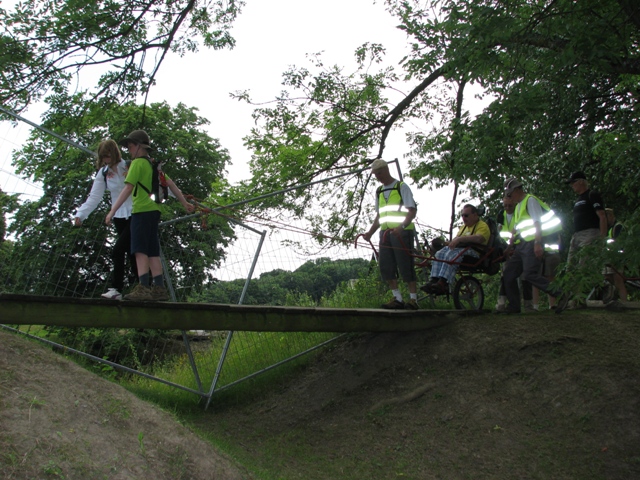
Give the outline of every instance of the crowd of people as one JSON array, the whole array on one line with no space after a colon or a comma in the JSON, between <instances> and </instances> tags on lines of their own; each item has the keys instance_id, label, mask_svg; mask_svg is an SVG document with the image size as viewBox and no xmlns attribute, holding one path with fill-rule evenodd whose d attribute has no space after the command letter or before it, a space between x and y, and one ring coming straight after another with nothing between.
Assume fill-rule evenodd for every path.
<instances>
[{"instance_id":1,"label":"crowd of people","mask_svg":"<svg viewBox=\"0 0 640 480\"><path fill-rule=\"evenodd\" d=\"M504 182L503 209L496 220L500 236L508 246L504 255L496 313L513 314L539 309L539 291L548 294L550 308L560 313L570 306L580 306L571 299L579 293L570 289L561 291L552 285L561 262L560 249L562 222L549 205L536 196L526 191L522 181L517 178L509 178ZM418 309L414 263L415 220L417 208L410 188L403 182L392 177L387 162L377 158L371 165L371 173L382 185L376 191L376 217L370 228L363 236L369 241L379 228L379 266L382 277L389 285L394 298L380 307L387 309ZM478 257L489 242L491 234L489 226L480 216L476 205L465 204L461 213L462 225L453 239L443 243L432 259L429 283L419 288L431 295L449 294L463 257ZM605 240L613 241L620 232L621 224L616 224L612 209L607 209L600 194L590 188L585 173L576 170L565 182L578 195L573 207L574 232L569 247L567 269L574 269L578 251L588 245L605 245ZM617 287L621 301L627 301L627 294L621 272L608 266L604 273ZM404 303L398 284L398 272L408 286L410 298Z\"/></svg>"}]
</instances>

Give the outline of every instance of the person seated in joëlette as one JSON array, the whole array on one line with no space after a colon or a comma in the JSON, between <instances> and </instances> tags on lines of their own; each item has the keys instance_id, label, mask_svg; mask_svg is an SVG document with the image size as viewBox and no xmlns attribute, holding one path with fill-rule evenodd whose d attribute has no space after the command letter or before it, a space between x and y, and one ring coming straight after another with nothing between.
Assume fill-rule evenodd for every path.
<instances>
[{"instance_id":1,"label":"person seated in jo\u00eblette","mask_svg":"<svg viewBox=\"0 0 640 480\"><path fill-rule=\"evenodd\" d=\"M430 294L444 294L449 292L449 286L454 279L463 255L479 257L479 253L469 246L476 245L487 245L490 238L490 229L487 223L480 219L478 211L474 205L466 204L463 208L461 215L463 223L456 236L447 245L436 253L431 269L430 282L420 289Z\"/></svg>"}]
</instances>

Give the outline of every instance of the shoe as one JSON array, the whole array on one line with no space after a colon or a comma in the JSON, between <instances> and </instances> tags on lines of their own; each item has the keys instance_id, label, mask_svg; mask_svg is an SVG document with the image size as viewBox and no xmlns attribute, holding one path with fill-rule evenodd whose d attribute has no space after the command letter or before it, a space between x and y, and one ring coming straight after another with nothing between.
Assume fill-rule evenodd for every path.
<instances>
[{"instance_id":1,"label":"shoe","mask_svg":"<svg viewBox=\"0 0 640 480\"><path fill-rule=\"evenodd\" d=\"M101 296L108 299L115 300L122 300L123 296L122 295L117 289L113 288L109 288L107 292L103 293Z\"/></svg>"},{"instance_id":2,"label":"shoe","mask_svg":"<svg viewBox=\"0 0 640 480\"><path fill-rule=\"evenodd\" d=\"M410 299L409 301L405 303L405 307L404 308L408 310L419 310L419 307L416 299Z\"/></svg>"},{"instance_id":3,"label":"shoe","mask_svg":"<svg viewBox=\"0 0 640 480\"><path fill-rule=\"evenodd\" d=\"M137 301L154 301L151 287L140 284L137 284L134 288L131 293L123 296L124 300Z\"/></svg>"},{"instance_id":4,"label":"shoe","mask_svg":"<svg viewBox=\"0 0 640 480\"><path fill-rule=\"evenodd\" d=\"M448 294L449 292L449 286L447 282L443 280L439 280L438 282L431 285L430 287L430 291L429 293L436 295L441 295Z\"/></svg>"},{"instance_id":5,"label":"shoe","mask_svg":"<svg viewBox=\"0 0 640 480\"><path fill-rule=\"evenodd\" d=\"M494 313L498 313L503 312L506 310L506 305L504 304L496 304L495 308Z\"/></svg>"},{"instance_id":6,"label":"shoe","mask_svg":"<svg viewBox=\"0 0 640 480\"><path fill-rule=\"evenodd\" d=\"M523 310L526 312L530 312L537 311L537 310L534 306L531 300L525 300L523 303Z\"/></svg>"},{"instance_id":7,"label":"shoe","mask_svg":"<svg viewBox=\"0 0 640 480\"><path fill-rule=\"evenodd\" d=\"M389 302L382 305L381 304L381 308L386 309L398 310L406 308L404 302L400 301L398 301L394 296Z\"/></svg>"},{"instance_id":8,"label":"shoe","mask_svg":"<svg viewBox=\"0 0 640 480\"><path fill-rule=\"evenodd\" d=\"M512 315L519 314L520 312L513 310L512 310L505 308L505 309L497 311L494 311L495 314L504 315Z\"/></svg>"},{"instance_id":9,"label":"shoe","mask_svg":"<svg viewBox=\"0 0 640 480\"><path fill-rule=\"evenodd\" d=\"M555 310L555 313L558 314L562 313L567 307L569 303L569 295L563 293L559 296Z\"/></svg>"},{"instance_id":10,"label":"shoe","mask_svg":"<svg viewBox=\"0 0 640 480\"><path fill-rule=\"evenodd\" d=\"M153 298L153 300L158 301L166 301L170 299L169 294L166 288L162 286L155 285L151 287L151 294Z\"/></svg>"}]
</instances>

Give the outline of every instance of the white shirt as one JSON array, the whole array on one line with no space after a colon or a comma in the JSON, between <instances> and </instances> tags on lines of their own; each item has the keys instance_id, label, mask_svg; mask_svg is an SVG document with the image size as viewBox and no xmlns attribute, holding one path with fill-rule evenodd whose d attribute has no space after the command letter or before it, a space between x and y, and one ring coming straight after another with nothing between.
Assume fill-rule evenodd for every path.
<instances>
[{"instance_id":1,"label":"white shirt","mask_svg":"<svg viewBox=\"0 0 640 480\"><path fill-rule=\"evenodd\" d=\"M117 164L115 173L111 168L105 167L100 168L97 173L87 200L78 209L76 215L82 222L95 210L104 196L105 190L109 190L111 198L111 204L113 204L123 190L125 183L124 181L128 171L128 167L125 161L121 160L119 164ZM129 196L119 209L115 213L114 218L129 218L132 213L132 196ZM104 169L107 168L106 182L105 183Z\"/></svg>"}]
</instances>

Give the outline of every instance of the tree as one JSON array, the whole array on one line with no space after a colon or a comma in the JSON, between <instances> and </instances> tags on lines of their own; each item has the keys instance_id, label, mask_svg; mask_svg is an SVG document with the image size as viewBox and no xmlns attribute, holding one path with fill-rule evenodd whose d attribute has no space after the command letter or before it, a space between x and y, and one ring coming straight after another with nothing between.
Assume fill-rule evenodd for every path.
<instances>
[{"instance_id":1,"label":"tree","mask_svg":"<svg viewBox=\"0 0 640 480\"><path fill-rule=\"evenodd\" d=\"M110 260L105 247L111 238L111 230L104 226L104 218L111 204L106 202L91 216L82 229L73 229L70 220L85 198L94 174L93 158L35 129L29 142L16 154L14 162L18 173L41 182L44 195L36 201L23 203L17 210L9 229L16 237L13 263L22 275L23 284L29 293L61 292L66 295L90 295L101 287L111 269ZM196 109L179 104L174 110L164 103L146 106L145 125L152 139L154 157L167 163L164 168L185 193L204 200L209 194L211 187L223 174L230 155L201 129L208 122L197 116ZM163 250L170 264L176 284L187 295L194 286L205 285L212 280L211 271L224 257L224 250L234 233L223 218L211 215L207 217L203 228L192 228L192 222L170 224L161 229ZM121 106L103 107L96 103L89 104L90 109L77 111L78 106L85 105L83 98L70 98L62 95L52 100L54 107L47 115L44 126L81 144L95 147L101 139L108 137L120 139L138 127L143 107L131 103ZM162 205L163 220L185 215L177 202ZM90 229L92 235L87 235L85 229Z\"/></svg>"},{"instance_id":2,"label":"tree","mask_svg":"<svg viewBox=\"0 0 640 480\"><path fill-rule=\"evenodd\" d=\"M255 150L251 166L255 176L250 188L266 188L265 182L277 177L278 185L290 185L338 172L366 166L373 157L384 155L385 141L392 130L411 124L420 126L407 134L413 179L421 186L454 182L469 187L469 193L491 204L500 201L503 180L512 174L526 179L529 189L554 204L570 205L571 193L561 190L561 179L572 170L581 169L600 180L598 186L619 211L629 215L636 208L635 197L624 194L640 188L638 169L632 167L638 156L637 102L640 90L639 5L629 0L558 0L554 2L479 0L386 1L387 6L409 38L411 52L401 63L401 73L388 69L374 71L384 52L383 46L368 44L356 51L357 71L348 74L340 67L326 67L317 56L311 69L293 67L282 76L285 89L272 106L256 109L256 127L245 141ZM363 212L363 193L368 181L361 175L355 175L340 187L332 186L307 195L328 195L334 200L315 227L346 237L352 236ZM477 86L493 100L480 116L471 119L466 108L468 86ZM302 212L306 198L292 199L284 206ZM404 80L410 89L398 97L398 79ZM252 101L245 92L237 96ZM432 121L440 127L427 128Z\"/></svg>"},{"instance_id":3,"label":"tree","mask_svg":"<svg viewBox=\"0 0 640 480\"><path fill-rule=\"evenodd\" d=\"M66 92L73 83L85 84L79 79L90 72L100 76L90 99L131 100L151 87L164 59L170 52L180 54L197 51L201 44L209 48L220 49L235 46L229 30L245 2L237 0L216 1L180 0L135 2L130 0L99 0L91 2L73 0L53 1L26 0L18 3L10 10L0 9L0 103L17 111L47 94Z\"/></svg>"}]
</instances>

